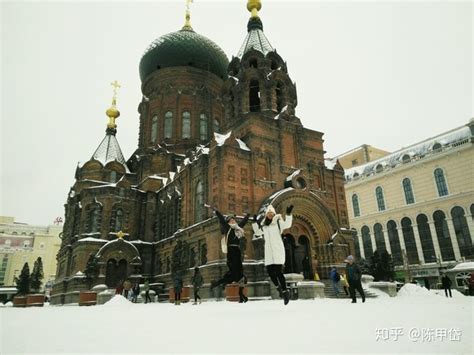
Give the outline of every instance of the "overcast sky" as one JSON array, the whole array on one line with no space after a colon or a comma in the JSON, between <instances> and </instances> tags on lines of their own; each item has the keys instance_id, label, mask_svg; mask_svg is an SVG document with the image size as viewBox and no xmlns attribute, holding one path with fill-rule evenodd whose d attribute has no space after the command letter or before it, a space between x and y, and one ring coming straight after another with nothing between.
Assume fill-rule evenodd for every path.
<instances>
[{"instance_id":1,"label":"overcast sky","mask_svg":"<svg viewBox=\"0 0 474 355\"><path fill-rule=\"evenodd\" d=\"M1 3L1 145L0 176L0 215L15 216L17 221L43 225L64 214L64 205L78 161L88 161L105 134L106 122L105 110L109 107L112 94L110 83L116 79L122 84L118 99L121 116L118 120L118 141L127 160L138 145L138 104L141 98L138 64L145 49L155 38L181 28L184 22L184 0L175 1L31 2L18 1ZM364 143L391 151L467 123L473 115L472 68L473 40L472 27L473 9L470 1L368 2L346 1L264 1L260 16L270 43L287 62L290 76L297 83L298 101L296 112L306 127L324 132L326 156L331 157ZM192 5L192 24L195 30L216 42L230 58L237 53L245 37L248 17L245 1L196 1Z\"/></svg>"}]
</instances>

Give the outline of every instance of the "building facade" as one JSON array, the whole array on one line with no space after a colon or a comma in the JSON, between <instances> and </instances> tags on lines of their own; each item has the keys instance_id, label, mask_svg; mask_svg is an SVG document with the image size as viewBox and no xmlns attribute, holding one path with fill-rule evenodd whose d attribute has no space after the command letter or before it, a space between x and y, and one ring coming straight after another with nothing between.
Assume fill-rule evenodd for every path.
<instances>
[{"instance_id":1,"label":"building facade","mask_svg":"<svg viewBox=\"0 0 474 355\"><path fill-rule=\"evenodd\" d=\"M324 165L323 133L306 129L296 115L297 93L284 60L271 45L263 31L263 24L258 14L261 1L249 1L248 8L252 13L247 26L247 34L237 54L229 64L226 54L214 42L194 31L187 16L185 25L181 30L161 36L150 45L139 63L143 97L138 106L139 118L138 147L128 160L124 159L116 137L118 112L115 100L107 113L110 119L105 137L89 161L77 167L74 184L69 193L65 207L64 237L58 256L57 282L52 295L52 303L76 302L78 291L85 289L82 273L91 254L97 258L100 266L99 276L92 283L114 287L125 278L141 280L147 278L164 290L172 285L173 274L180 272L185 284L189 282L194 266L201 266L206 285L227 271L226 258L220 247L221 232L217 219L205 205L214 205L225 214L256 214L270 204L283 213L290 204L295 205L293 227L284 232L287 257L286 272L302 272L304 258L309 256L312 273L340 262L353 250L352 233L349 229L344 189L343 169L337 163L329 169ZM252 239L252 229L249 224L244 242L244 268L250 286L268 284L263 264L263 241Z\"/></svg>"},{"instance_id":2,"label":"building facade","mask_svg":"<svg viewBox=\"0 0 474 355\"><path fill-rule=\"evenodd\" d=\"M349 169L353 167L360 166L383 157L391 153L372 146L370 145L364 144L362 145L342 154L331 160L338 160L341 166L345 169Z\"/></svg>"},{"instance_id":3,"label":"building facade","mask_svg":"<svg viewBox=\"0 0 474 355\"><path fill-rule=\"evenodd\" d=\"M44 276L43 283L43 287L53 283L55 278L57 266L56 257L60 247L61 241L62 226L51 225L49 226L36 226L15 222L13 217L0 216L0 285L11 286L15 285L14 279L19 276L25 262L28 263L31 273L34 263L38 257L42 257Z\"/></svg>"},{"instance_id":4,"label":"building facade","mask_svg":"<svg viewBox=\"0 0 474 355\"><path fill-rule=\"evenodd\" d=\"M366 164L346 170L346 181L345 188L348 201L351 228L357 231L356 245L357 255L364 258L369 258L375 250L386 249L393 257L399 279L428 277L437 280L440 271L463 261L474 259L474 250L472 240L474 232L474 119L467 124L407 147Z\"/></svg>"}]
</instances>

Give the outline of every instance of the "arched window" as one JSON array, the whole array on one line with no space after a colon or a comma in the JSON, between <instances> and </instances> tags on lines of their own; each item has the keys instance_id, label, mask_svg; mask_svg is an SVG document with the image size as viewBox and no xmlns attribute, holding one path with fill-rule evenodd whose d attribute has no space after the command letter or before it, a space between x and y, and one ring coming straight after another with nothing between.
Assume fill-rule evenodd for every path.
<instances>
[{"instance_id":1,"label":"arched window","mask_svg":"<svg viewBox=\"0 0 474 355\"><path fill-rule=\"evenodd\" d=\"M419 264L418 252L417 250L414 233L411 219L405 216L401 221L402 230L409 264Z\"/></svg>"},{"instance_id":2,"label":"arched window","mask_svg":"<svg viewBox=\"0 0 474 355\"><path fill-rule=\"evenodd\" d=\"M115 217L114 230L116 232L123 230L123 216L124 214L122 209L117 209L115 213Z\"/></svg>"},{"instance_id":3,"label":"arched window","mask_svg":"<svg viewBox=\"0 0 474 355\"><path fill-rule=\"evenodd\" d=\"M182 115L182 138L191 138L191 116L189 112L183 112Z\"/></svg>"},{"instance_id":4,"label":"arched window","mask_svg":"<svg viewBox=\"0 0 474 355\"><path fill-rule=\"evenodd\" d=\"M277 112L280 112L283 108L285 103L284 101L284 97L283 86L279 81L276 86L276 100Z\"/></svg>"},{"instance_id":5,"label":"arched window","mask_svg":"<svg viewBox=\"0 0 474 355\"><path fill-rule=\"evenodd\" d=\"M405 153L402 157L402 162L405 163L409 162L411 159L410 155L406 154Z\"/></svg>"},{"instance_id":6,"label":"arched window","mask_svg":"<svg viewBox=\"0 0 474 355\"><path fill-rule=\"evenodd\" d=\"M208 120L206 115L204 114L200 114L200 140L204 141L208 140Z\"/></svg>"},{"instance_id":7,"label":"arched window","mask_svg":"<svg viewBox=\"0 0 474 355\"><path fill-rule=\"evenodd\" d=\"M378 209L380 211L384 211L385 209L385 205L383 191L381 187L379 185L376 189L376 197Z\"/></svg>"},{"instance_id":8,"label":"arched window","mask_svg":"<svg viewBox=\"0 0 474 355\"><path fill-rule=\"evenodd\" d=\"M165 113L164 136L165 139L169 139L172 138L173 130L173 116L172 112L169 111Z\"/></svg>"},{"instance_id":9,"label":"arched window","mask_svg":"<svg viewBox=\"0 0 474 355\"><path fill-rule=\"evenodd\" d=\"M412 204L415 202L413 193L412 186L411 182L409 178L405 178L402 182L405 196L406 204Z\"/></svg>"},{"instance_id":10,"label":"arched window","mask_svg":"<svg viewBox=\"0 0 474 355\"><path fill-rule=\"evenodd\" d=\"M438 192L438 194L440 197L448 195L448 190L443 170L441 168L437 168L436 170L435 168L434 175L436 184Z\"/></svg>"},{"instance_id":11,"label":"arched window","mask_svg":"<svg viewBox=\"0 0 474 355\"><path fill-rule=\"evenodd\" d=\"M151 141L152 143L156 143L157 139L158 129L158 116L156 115L154 115L152 119L151 132Z\"/></svg>"},{"instance_id":12,"label":"arched window","mask_svg":"<svg viewBox=\"0 0 474 355\"><path fill-rule=\"evenodd\" d=\"M254 68L258 68L258 62L257 58L251 58L249 61L249 67Z\"/></svg>"},{"instance_id":13,"label":"arched window","mask_svg":"<svg viewBox=\"0 0 474 355\"><path fill-rule=\"evenodd\" d=\"M465 213L462 207L456 206L451 210L451 214L453 222L455 234L459 245L461 256L467 258L465 259L470 259L474 257L474 251L471 237L468 225L465 217Z\"/></svg>"},{"instance_id":14,"label":"arched window","mask_svg":"<svg viewBox=\"0 0 474 355\"><path fill-rule=\"evenodd\" d=\"M100 227L101 213L101 209L100 205L97 204L92 206L92 208L90 212L89 225L89 233L94 233L99 232Z\"/></svg>"},{"instance_id":15,"label":"arched window","mask_svg":"<svg viewBox=\"0 0 474 355\"><path fill-rule=\"evenodd\" d=\"M380 253L381 252L384 250L386 250L385 240L384 239L383 228L381 224L380 223L376 223L374 226L374 234L376 246L376 251L377 249Z\"/></svg>"},{"instance_id":16,"label":"arched window","mask_svg":"<svg viewBox=\"0 0 474 355\"><path fill-rule=\"evenodd\" d=\"M200 265L205 265L207 262L207 246L206 244L202 244L200 248Z\"/></svg>"},{"instance_id":17,"label":"arched window","mask_svg":"<svg viewBox=\"0 0 474 355\"><path fill-rule=\"evenodd\" d=\"M117 172L112 170L110 173L110 181L113 183L117 182Z\"/></svg>"},{"instance_id":18,"label":"arched window","mask_svg":"<svg viewBox=\"0 0 474 355\"><path fill-rule=\"evenodd\" d=\"M355 254L357 259L360 259L361 257L360 246L359 242L359 238L356 230L354 228L355 233L354 234L353 240L354 239Z\"/></svg>"},{"instance_id":19,"label":"arched window","mask_svg":"<svg viewBox=\"0 0 474 355\"><path fill-rule=\"evenodd\" d=\"M365 256L366 259L370 258L373 254L372 242L371 241L369 228L367 226L363 226L361 230L362 239L364 252Z\"/></svg>"},{"instance_id":20,"label":"arched window","mask_svg":"<svg viewBox=\"0 0 474 355\"><path fill-rule=\"evenodd\" d=\"M213 131L217 133L221 132L220 131L220 126L219 121L215 118L214 117L213 124Z\"/></svg>"},{"instance_id":21,"label":"arched window","mask_svg":"<svg viewBox=\"0 0 474 355\"><path fill-rule=\"evenodd\" d=\"M391 220L387 222L387 229L388 237L391 249L393 260L395 265L403 265L403 260L399 236L397 228L395 221Z\"/></svg>"},{"instance_id":22,"label":"arched window","mask_svg":"<svg viewBox=\"0 0 474 355\"><path fill-rule=\"evenodd\" d=\"M200 180L196 185L195 202L195 219L196 223L202 221L203 217L204 207L204 191L203 184Z\"/></svg>"},{"instance_id":23,"label":"arched window","mask_svg":"<svg viewBox=\"0 0 474 355\"><path fill-rule=\"evenodd\" d=\"M358 195L357 194L353 194L352 197L352 201L354 217L359 217L360 215L360 211Z\"/></svg>"},{"instance_id":24,"label":"arched window","mask_svg":"<svg viewBox=\"0 0 474 355\"><path fill-rule=\"evenodd\" d=\"M432 146L432 150L435 151L439 150L443 147L442 146L439 142L437 142Z\"/></svg>"},{"instance_id":25,"label":"arched window","mask_svg":"<svg viewBox=\"0 0 474 355\"><path fill-rule=\"evenodd\" d=\"M423 214L419 214L416 219L418 230L420 236L422 251L423 251L424 259L426 263L436 262L436 256L435 252L431 233L429 225L427 216Z\"/></svg>"},{"instance_id":26,"label":"arched window","mask_svg":"<svg viewBox=\"0 0 474 355\"><path fill-rule=\"evenodd\" d=\"M249 111L252 112L259 112L260 110L260 93L259 84L258 80L253 80L250 82L249 91Z\"/></svg>"},{"instance_id":27,"label":"arched window","mask_svg":"<svg viewBox=\"0 0 474 355\"><path fill-rule=\"evenodd\" d=\"M447 223L445 214L442 210L438 210L434 212L433 216L435 227L436 232L441 253L442 261L450 261L455 260L453 248Z\"/></svg>"}]
</instances>

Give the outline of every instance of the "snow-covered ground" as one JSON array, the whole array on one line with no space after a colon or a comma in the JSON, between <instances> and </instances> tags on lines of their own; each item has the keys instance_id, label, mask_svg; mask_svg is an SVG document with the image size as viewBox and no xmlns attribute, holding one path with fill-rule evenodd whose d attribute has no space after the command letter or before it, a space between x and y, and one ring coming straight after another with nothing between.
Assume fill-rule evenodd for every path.
<instances>
[{"instance_id":1,"label":"snow-covered ground","mask_svg":"<svg viewBox=\"0 0 474 355\"><path fill-rule=\"evenodd\" d=\"M132 304L118 296L102 306L83 307L73 306L56 306L22 309L7 307L0 307L0 354L23 353L128 353L132 354L149 353L281 353L428 353L473 354L473 313L474 297L466 297L456 292L451 299L413 285L406 285L395 298L381 297L353 304L347 299L324 299L293 301L286 307L281 301L254 301L244 304L208 301L196 306L188 303L177 306L170 304Z\"/></svg>"}]
</instances>

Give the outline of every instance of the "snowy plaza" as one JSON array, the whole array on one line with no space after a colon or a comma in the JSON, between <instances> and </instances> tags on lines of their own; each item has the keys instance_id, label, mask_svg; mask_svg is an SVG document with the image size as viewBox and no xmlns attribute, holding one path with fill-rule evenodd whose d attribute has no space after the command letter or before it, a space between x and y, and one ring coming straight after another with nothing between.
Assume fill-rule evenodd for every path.
<instances>
[{"instance_id":1,"label":"snowy plaza","mask_svg":"<svg viewBox=\"0 0 474 355\"><path fill-rule=\"evenodd\" d=\"M388 353L473 354L473 298L464 296L454 290L453 298L446 299L440 290L430 291L409 284L406 290L402 288L397 296L392 298L379 293L379 297L352 304L349 299L323 299L291 301L286 307L279 301L251 301L245 304L209 301L196 305L188 303L177 306L167 303L133 304L118 295L104 305L87 307L65 306L21 309L5 307L0 308L1 354L26 353L128 353L132 354L149 353L296 353L365 353L383 354Z\"/></svg>"}]
</instances>

